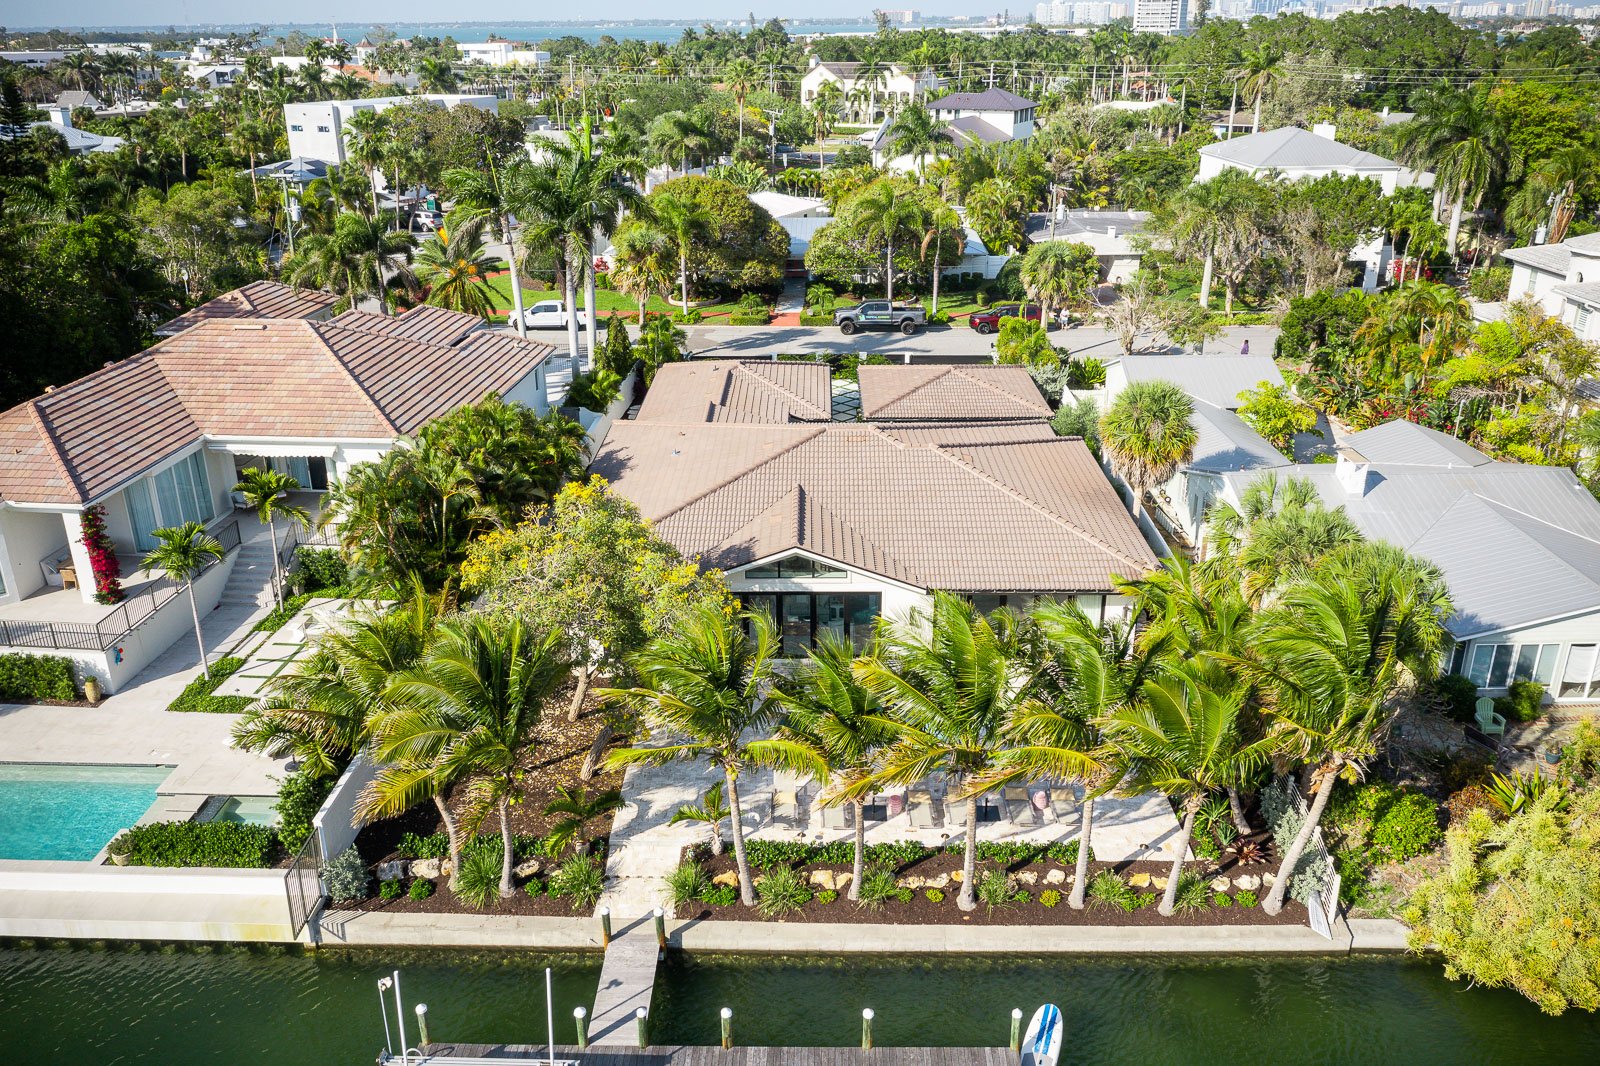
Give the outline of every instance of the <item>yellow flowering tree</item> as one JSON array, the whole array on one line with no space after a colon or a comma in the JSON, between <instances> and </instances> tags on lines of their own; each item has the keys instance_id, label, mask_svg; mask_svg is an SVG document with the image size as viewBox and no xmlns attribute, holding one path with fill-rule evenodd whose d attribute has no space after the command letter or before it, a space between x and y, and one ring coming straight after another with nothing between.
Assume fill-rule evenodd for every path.
<instances>
[{"instance_id":1,"label":"yellow flowering tree","mask_svg":"<svg viewBox=\"0 0 1600 1066\"><path fill-rule=\"evenodd\" d=\"M690 606L708 601L727 607L732 601L720 572L704 570L651 530L632 503L612 493L602 477L564 485L549 503L530 512L529 520L509 529L491 532L472 542L462 567L462 588L483 610L517 616L538 629L565 632L578 683L569 710L569 720L576 719L595 675L604 672L620 683L627 658L663 631ZM608 720L601 730L581 776L587 781L620 722Z\"/></svg>"}]
</instances>

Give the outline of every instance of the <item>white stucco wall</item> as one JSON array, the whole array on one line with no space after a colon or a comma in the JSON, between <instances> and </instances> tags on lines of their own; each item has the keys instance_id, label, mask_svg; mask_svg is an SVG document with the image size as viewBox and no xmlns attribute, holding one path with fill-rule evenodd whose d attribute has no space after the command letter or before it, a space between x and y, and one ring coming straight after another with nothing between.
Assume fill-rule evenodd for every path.
<instances>
[{"instance_id":1,"label":"white stucco wall","mask_svg":"<svg viewBox=\"0 0 1600 1066\"><path fill-rule=\"evenodd\" d=\"M0 510L0 560L6 593L0 597L0 602L15 602L39 590L46 583L39 563L48 553L65 546L67 539L61 516L58 512L39 512L5 508Z\"/></svg>"},{"instance_id":2,"label":"white stucco wall","mask_svg":"<svg viewBox=\"0 0 1600 1066\"><path fill-rule=\"evenodd\" d=\"M1600 604L1593 612L1537 625L1518 628L1480 637L1467 642L1465 654L1461 659L1460 673L1466 674L1470 668L1475 648L1481 644L1560 644L1552 681L1548 688L1550 699L1555 697L1574 644L1600 644ZM1506 691L1505 686L1481 690L1490 694L1500 694ZM1575 697L1569 702L1593 702L1589 697Z\"/></svg>"}]
</instances>

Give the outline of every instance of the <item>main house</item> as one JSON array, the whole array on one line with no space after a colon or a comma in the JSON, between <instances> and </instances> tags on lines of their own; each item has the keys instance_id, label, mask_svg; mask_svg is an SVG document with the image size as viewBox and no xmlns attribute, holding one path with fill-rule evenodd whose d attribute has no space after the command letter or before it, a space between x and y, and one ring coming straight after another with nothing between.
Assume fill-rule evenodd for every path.
<instances>
[{"instance_id":1,"label":"main house","mask_svg":"<svg viewBox=\"0 0 1600 1066\"><path fill-rule=\"evenodd\" d=\"M354 115L365 111L380 112L392 107L427 102L448 107L467 106L498 112L498 98L488 95L446 94L419 94L419 95L292 103L283 105L289 155L293 159L312 159L331 165L342 165L346 162L348 146L344 126Z\"/></svg>"},{"instance_id":2,"label":"main house","mask_svg":"<svg viewBox=\"0 0 1600 1066\"><path fill-rule=\"evenodd\" d=\"M917 71L899 64L889 64L881 68L875 79L863 75L861 62L823 62L812 56L810 65L801 80L801 97L803 104L814 104L825 84L837 86L841 98L855 94L874 97L880 112L896 104L902 105L923 99L939 89L939 78L929 69ZM879 115L868 116L869 121L876 121Z\"/></svg>"},{"instance_id":3,"label":"main house","mask_svg":"<svg viewBox=\"0 0 1600 1066\"><path fill-rule=\"evenodd\" d=\"M425 306L394 318L354 310L326 320L326 301L269 282L214 300L170 325L178 331L151 348L0 414L0 650L63 648L62 629L29 598L76 580L82 605L70 619L97 626L92 560L84 541L83 514L95 508L127 573L158 542L153 531L189 521L221 526L234 508L229 494L243 466L267 466L288 472L308 489L326 489L356 463L375 459L435 418L494 393L546 411L545 363L552 349L485 326L481 318ZM241 307L255 301L301 310L306 317L241 317ZM128 673L92 657L83 661L113 687ZM68 644L71 648L107 656L111 646ZM98 631L89 644L118 635Z\"/></svg>"},{"instance_id":4,"label":"main house","mask_svg":"<svg viewBox=\"0 0 1600 1066\"><path fill-rule=\"evenodd\" d=\"M965 594L979 607L1022 606L1039 597L1074 599L1096 620L1126 613L1114 579L1146 573L1159 562L1081 439L1056 437L1041 415L1049 409L1024 372L1012 367L864 367L861 380L862 415L886 420L836 422L823 419L829 368L821 364L717 361L663 366L636 421L614 423L592 466L684 553L722 571L745 605L768 609L780 625L785 656L798 656L826 631L861 643L877 617L926 606L935 588ZM1013 421L989 421L997 410Z\"/></svg>"},{"instance_id":5,"label":"main house","mask_svg":"<svg viewBox=\"0 0 1600 1066\"><path fill-rule=\"evenodd\" d=\"M926 103L926 107L936 121L940 122L953 150L1030 139L1034 133L1037 103L1000 88L992 87L979 92L953 93ZM872 136L871 147L874 164L905 173L915 171L922 162L909 155L894 155L890 134L891 123L886 119Z\"/></svg>"},{"instance_id":6,"label":"main house","mask_svg":"<svg viewBox=\"0 0 1600 1066\"><path fill-rule=\"evenodd\" d=\"M1507 300L1530 299L1541 305L1546 313L1571 327L1576 335L1583 340L1600 339L1600 233L1571 237L1557 244L1538 244L1506 250L1503 255L1512 264Z\"/></svg>"}]
</instances>

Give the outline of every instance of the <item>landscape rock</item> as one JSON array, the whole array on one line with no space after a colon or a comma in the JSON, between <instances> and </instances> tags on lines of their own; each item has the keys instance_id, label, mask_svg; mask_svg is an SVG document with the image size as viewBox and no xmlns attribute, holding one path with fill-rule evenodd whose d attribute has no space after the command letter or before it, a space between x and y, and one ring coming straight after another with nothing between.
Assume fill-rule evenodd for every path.
<instances>
[{"instance_id":1,"label":"landscape rock","mask_svg":"<svg viewBox=\"0 0 1600 1066\"><path fill-rule=\"evenodd\" d=\"M1129 881L1130 886L1137 888L1149 887L1151 883L1151 875L1145 872L1136 872L1130 876Z\"/></svg>"},{"instance_id":2,"label":"landscape rock","mask_svg":"<svg viewBox=\"0 0 1600 1066\"><path fill-rule=\"evenodd\" d=\"M1251 874L1242 875L1235 880L1236 887L1242 890L1254 891L1261 887L1262 880L1260 876Z\"/></svg>"},{"instance_id":3,"label":"landscape rock","mask_svg":"<svg viewBox=\"0 0 1600 1066\"><path fill-rule=\"evenodd\" d=\"M1218 876L1210 881L1209 886L1213 892L1225 892L1229 889L1231 882L1229 878L1225 876Z\"/></svg>"},{"instance_id":4,"label":"landscape rock","mask_svg":"<svg viewBox=\"0 0 1600 1066\"><path fill-rule=\"evenodd\" d=\"M909 876L896 879L896 883L898 887L918 890L927 886L927 880L925 877L917 876Z\"/></svg>"},{"instance_id":5,"label":"landscape rock","mask_svg":"<svg viewBox=\"0 0 1600 1066\"><path fill-rule=\"evenodd\" d=\"M839 872L834 875L834 889L842 893L846 890L853 879L853 873L849 872Z\"/></svg>"},{"instance_id":6,"label":"landscape rock","mask_svg":"<svg viewBox=\"0 0 1600 1066\"><path fill-rule=\"evenodd\" d=\"M821 890L835 890L835 876L833 871L824 869L811 871L808 878L810 884Z\"/></svg>"},{"instance_id":7,"label":"landscape rock","mask_svg":"<svg viewBox=\"0 0 1600 1066\"><path fill-rule=\"evenodd\" d=\"M942 889L950 884L952 878L947 874L940 874L926 880L926 887Z\"/></svg>"},{"instance_id":8,"label":"landscape rock","mask_svg":"<svg viewBox=\"0 0 1600 1066\"><path fill-rule=\"evenodd\" d=\"M1026 870L1018 873L1016 876L1017 881L1022 884L1031 885L1038 883L1039 877L1036 871Z\"/></svg>"},{"instance_id":9,"label":"landscape rock","mask_svg":"<svg viewBox=\"0 0 1600 1066\"><path fill-rule=\"evenodd\" d=\"M444 860L438 859L423 859L412 861L409 866L409 873L412 878L437 879L443 872Z\"/></svg>"},{"instance_id":10,"label":"landscape rock","mask_svg":"<svg viewBox=\"0 0 1600 1066\"><path fill-rule=\"evenodd\" d=\"M1067 873L1063 870L1059 869L1051 869L1044 875L1044 883L1052 885L1059 885L1065 883L1068 877Z\"/></svg>"},{"instance_id":11,"label":"landscape rock","mask_svg":"<svg viewBox=\"0 0 1600 1066\"><path fill-rule=\"evenodd\" d=\"M1150 886L1156 889L1164 891L1167 888L1169 879L1165 876L1150 876Z\"/></svg>"},{"instance_id":12,"label":"landscape rock","mask_svg":"<svg viewBox=\"0 0 1600 1066\"><path fill-rule=\"evenodd\" d=\"M1269 888L1276 882L1276 874L1272 872L1267 872L1262 875L1262 885Z\"/></svg>"},{"instance_id":13,"label":"landscape rock","mask_svg":"<svg viewBox=\"0 0 1600 1066\"><path fill-rule=\"evenodd\" d=\"M716 875L712 879L712 883L717 886L736 886L739 884L737 871L727 871Z\"/></svg>"},{"instance_id":14,"label":"landscape rock","mask_svg":"<svg viewBox=\"0 0 1600 1066\"><path fill-rule=\"evenodd\" d=\"M955 870L950 873L949 877L951 882L959 883L964 880L964 871L960 870Z\"/></svg>"},{"instance_id":15,"label":"landscape rock","mask_svg":"<svg viewBox=\"0 0 1600 1066\"><path fill-rule=\"evenodd\" d=\"M380 863L377 868L377 875L380 882L396 881L404 879L408 865L404 859L388 862Z\"/></svg>"},{"instance_id":16,"label":"landscape rock","mask_svg":"<svg viewBox=\"0 0 1600 1066\"><path fill-rule=\"evenodd\" d=\"M522 880L535 876L542 871L542 863L536 859L528 859L514 866L514 875Z\"/></svg>"}]
</instances>

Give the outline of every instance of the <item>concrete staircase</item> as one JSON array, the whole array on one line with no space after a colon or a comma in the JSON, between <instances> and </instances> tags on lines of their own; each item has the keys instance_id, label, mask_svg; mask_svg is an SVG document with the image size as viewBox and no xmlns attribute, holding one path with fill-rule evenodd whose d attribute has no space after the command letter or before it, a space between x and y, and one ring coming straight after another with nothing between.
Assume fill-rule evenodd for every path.
<instances>
[{"instance_id":1,"label":"concrete staircase","mask_svg":"<svg viewBox=\"0 0 1600 1066\"><path fill-rule=\"evenodd\" d=\"M239 524L242 541L232 573L222 592L218 606L272 607L275 603L272 587L273 573L273 553L271 537L267 528L259 523L251 514L239 512ZM280 540L284 533L280 530Z\"/></svg>"}]
</instances>

